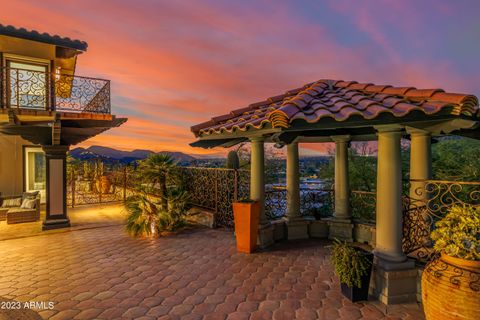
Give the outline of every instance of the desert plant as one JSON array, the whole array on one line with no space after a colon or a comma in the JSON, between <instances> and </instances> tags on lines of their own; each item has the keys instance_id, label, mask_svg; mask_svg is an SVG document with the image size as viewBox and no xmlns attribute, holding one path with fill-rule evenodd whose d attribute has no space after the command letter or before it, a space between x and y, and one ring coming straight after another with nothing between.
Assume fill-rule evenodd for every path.
<instances>
[{"instance_id":1,"label":"desert plant","mask_svg":"<svg viewBox=\"0 0 480 320\"><path fill-rule=\"evenodd\" d=\"M239 157L237 152L232 150L232 151L229 152L227 156L226 167L229 169L239 169L240 166L240 162Z\"/></svg>"},{"instance_id":2,"label":"desert plant","mask_svg":"<svg viewBox=\"0 0 480 320\"><path fill-rule=\"evenodd\" d=\"M168 202L169 206L168 207L168 211L180 212L184 212L183 213L187 211L190 203L190 197L188 192L184 189L180 187L173 187L168 190L167 195Z\"/></svg>"},{"instance_id":3,"label":"desert plant","mask_svg":"<svg viewBox=\"0 0 480 320\"><path fill-rule=\"evenodd\" d=\"M467 205L460 206L456 205L451 207L449 211L445 217L436 223L436 229L431 233L431 237L434 242L434 250L440 253L443 252L450 256L460 258L467 260L480 260L480 207L475 207Z\"/></svg>"},{"instance_id":4,"label":"desert plant","mask_svg":"<svg viewBox=\"0 0 480 320\"><path fill-rule=\"evenodd\" d=\"M159 231L175 231L185 226L187 221L185 219L189 204L189 196L188 192L181 188L170 188L167 193L168 203L168 211L160 211L159 222Z\"/></svg>"},{"instance_id":5,"label":"desert plant","mask_svg":"<svg viewBox=\"0 0 480 320\"><path fill-rule=\"evenodd\" d=\"M161 211L157 204L147 195L143 193L139 193L128 198L125 205L128 214L125 228L129 234L135 237L146 236L152 237L158 234L159 228L160 213Z\"/></svg>"},{"instance_id":6,"label":"desert plant","mask_svg":"<svg viewBox=\"0 0 480 320\"><path fill-rule=\"evenodd\" d=\"M339 276L341 283L345 284L349 287L361 287L362 277L367 275L370 270L371 262L366 256L366 254L363 250L354 247L346 242L342 242L336 239L334 242L331 254L331 259L335 269L336 274Z\"/></svg>"},{"instance_id":7,"label":"desert plant","mask_svg":"<svg viewBox=\"0 0 480 320\"><path fill-rule=\"evenodd\" d=\"M70 183L75 180L80 170L81 162L70 155L68 155L66 160L67 162L67 182Z\"/></svg>"},{"instance_id":8,"label":"desert plant","mask_svg":"<svg viewBox=\"0 0 480 320\"><path fill-rule=\"evenodd\" d=\"M175 166L174 160L169 154L152 154L146 159L140 162L139 169L138 171L141 177L149 183L153 185L154 187L158 185L158 195L160 198L161 209L164 211L168 211L167 186L167 179L172 176L172 173Z\"/></svg>"}]
</instances>

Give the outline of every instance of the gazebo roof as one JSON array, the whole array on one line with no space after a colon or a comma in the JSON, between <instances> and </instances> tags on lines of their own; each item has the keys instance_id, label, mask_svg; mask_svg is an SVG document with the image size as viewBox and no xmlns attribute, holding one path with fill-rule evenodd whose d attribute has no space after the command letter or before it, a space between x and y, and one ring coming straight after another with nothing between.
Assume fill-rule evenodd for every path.
<instances>
[{"instance_id":1,"label":"gazebo roof","mask_svg":"<svg viewBox=\"0 0 480 320\"><path fill-rule=\"evenodd\" d=\"M224 134L267 128L281 128L286 129L294 127L296 123L313 124L320 124L324 121L347 122L360 119L365 121L377 119L382 115L386 114L395 119L401 120L412 114L420 115L422 118L444 116L476 117L479 109L479 105L477 97L473 95L456 93L448 93L441 89L417 89L413 87L395 87L388 85L376 85L369 83L358 83L354 81L320 80L304 86L250 105L247 107L234 110L227 114L215 117L208 121L191 127L192 131L196 137L217 136L220 140Z\"/></svg>"}]
</instances>

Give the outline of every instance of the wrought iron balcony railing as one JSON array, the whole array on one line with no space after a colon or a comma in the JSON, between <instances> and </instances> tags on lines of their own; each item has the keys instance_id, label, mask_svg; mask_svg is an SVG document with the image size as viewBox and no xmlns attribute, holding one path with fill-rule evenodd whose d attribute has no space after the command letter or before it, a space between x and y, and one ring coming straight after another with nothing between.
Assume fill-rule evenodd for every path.
<instances>
[{"instance_id":1,"label":"wrought iron balcony railing","mask_svg":"<svg viewBox=\"0 0 480 320\"><path fill-rule=\"evenodd\" d=\"M111 110L110 93L110 81L101 79L76 76L66 74L42 72L15 68L0 68L0 108L13 108L56 111L79 113L87 113L110 114Z\"/></svg>"}]
</instances>

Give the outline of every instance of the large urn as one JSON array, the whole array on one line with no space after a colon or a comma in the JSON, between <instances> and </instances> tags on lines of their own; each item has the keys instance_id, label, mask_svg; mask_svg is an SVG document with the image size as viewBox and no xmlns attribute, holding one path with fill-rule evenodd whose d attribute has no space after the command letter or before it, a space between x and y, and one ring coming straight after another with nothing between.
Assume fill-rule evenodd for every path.
<instances>
[{"instance_id":1,"label":"large urn","mask_svg":"<svg viewBox=\"0 0 480 320\"><path fill-rule=\"evenodd\" d=\"M465 260L460 258L452 257L442 253L441 257L429 263L424 270L422 277L422 300L427 320L474 319L479 319L480 311L480 261Z\"/></svg>"}]
</instances>

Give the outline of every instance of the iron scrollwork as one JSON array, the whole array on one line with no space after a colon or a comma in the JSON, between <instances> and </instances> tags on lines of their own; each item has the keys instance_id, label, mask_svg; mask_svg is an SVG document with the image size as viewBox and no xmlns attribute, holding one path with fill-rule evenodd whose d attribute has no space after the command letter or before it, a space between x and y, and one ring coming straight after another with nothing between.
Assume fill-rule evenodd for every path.
<instances>
[{"instance_id":1,"label":"iron scrollwork","mask_svg":"<svg viewBox=\"0 0 480 320\"><path fill-rule=\"evenodd\" d=\"M476 207L480 205L480 182L445 181L441 180L416 180L412 179L410 182L413 186L413 194L404 197L403 220L403 251L408 255L416 259L421 263L425 263L437 257L433 250L433 242L430 237L431 232L435 229L435 223L444 217L452 206L457 205L468 205Z\"/></svg>"},{"instance_id":2,"label":"iron scrollwork","mask_svg":"<svg viewBox=\"0 0 480 320\"><path fill-rule=\"evenodd\" d=\"M475 292L480 292L480 273L474 272L474 271L458 267L440 259L436 259L431 261L426 267L424 272L428 272L432 274L436 278L448 277L449 282L453 285L457 287L463 286Z\"/></svg>"},{"instance_id":3,"label":"iron scrollwork","mask_svg":"<svg viewBox=\"0 0 480 320\"><path fill-rule=\"evenodd\" d=\"M34 109L43 110L53 110L66 112L110 114L111 110L110 91L110 81L102 79L92 78L66 74L46 72L14 68L0 68L1 86L1 107Z\"/></svg>"}]
</instances>

